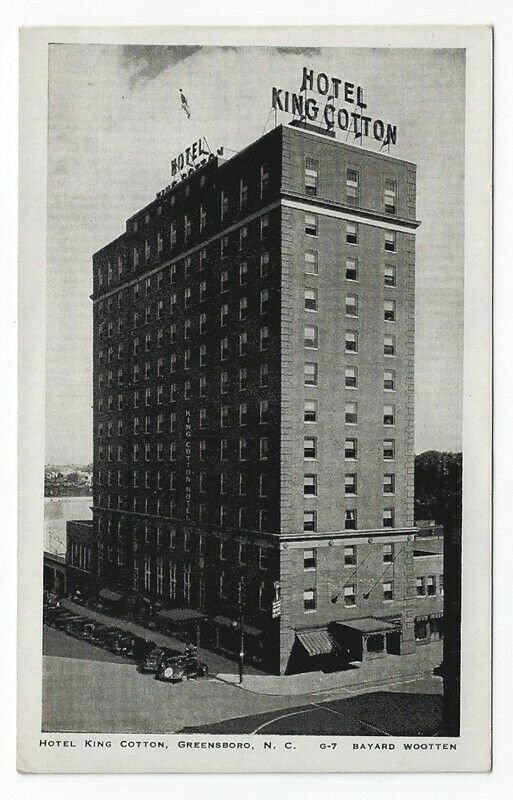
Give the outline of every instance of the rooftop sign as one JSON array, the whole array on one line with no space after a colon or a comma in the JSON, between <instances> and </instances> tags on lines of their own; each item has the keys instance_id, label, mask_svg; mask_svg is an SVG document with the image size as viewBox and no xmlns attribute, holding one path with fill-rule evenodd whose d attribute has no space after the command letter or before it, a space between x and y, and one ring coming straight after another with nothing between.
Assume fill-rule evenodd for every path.
<instances>
[{"instance_id":1,"label":"rooftop sign","mask_svg":"<svg viewBox=\"0 0 513 800\"><path fill-rule=\"evenodd\" d=\"M369 137L381 142L383 146L397 143L397 126L378 118L374 118L366 113L367 105L362 87L335 77L320 73L315 74L313 70L303 67L302 88L296 93L273 87L272 92L272 107L276 110L284 111L300 118L306 122L315 122L325 125L328 130L339 129L353 134L355 140ZM309 92L326 97L325 101L309 96Z\"/></svg>"}]
</instances>

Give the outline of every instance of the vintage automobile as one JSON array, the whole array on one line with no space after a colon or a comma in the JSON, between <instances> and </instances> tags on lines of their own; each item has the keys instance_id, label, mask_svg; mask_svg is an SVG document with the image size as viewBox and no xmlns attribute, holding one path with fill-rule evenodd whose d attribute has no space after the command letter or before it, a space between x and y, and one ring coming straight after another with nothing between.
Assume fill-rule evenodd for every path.
<instances>
[{"instance_id":1,"label":"vintage automobile","mask_svg":"<svg viewBox=\"0 0 513 800\"><path fill-rule=\"evenodd\" d=\"M123 651L125 656L139 663L143 661L150 652L155 649L156 645L155 642L135 635L129 635L128 640L123 643Z\"/></svg>"},{"instance_id":2,"label":"vintage automobile","mask_svg":"<svg viewBox=\"0 0 513 800\"><path fill-rule=\"evenodd\" d=\"M85 627L88 623L88 619L78 616L71 619L67 624L65 628L67 634L80 638Z\"/></svg>"},{"instance_id":3,"label":"vintage automobile","mask_svg":"<svg viewBox=\"0 0 513 800\"><path fill-rule=\"evenodd\" d=\"M140 669L145 672L151 672L156 673L160 666L162 660L167 657L175 656L178 654L169 648L158 646L155 647L145 656L140 665Z\"/></svg>"},{"instance_id":4,"label":"vintage automobile","mask_svg":"<svg viewBox=\"0 0 513 800\"><path fill-rule=\"evenodd\" d=\"M178 656L164 657L161 661L156 674L156 678L163 681L172 682L186 681L193 678L204 677L208 672L208 668L206 664L198 660L197 656L184 654Z\"/></svg>"},{"instance_id":5,"label":"vintage automobile","mask_svg":"<svg viewBox=\"0 0 513 800\"><path fill-rule=\"evenodd\" d=\"M53 625L56 629L65 631L70 623L74 621L82 620L83 618L69 611L65 611L54 618L52 622Z\"/></svg>"}]
</instances>

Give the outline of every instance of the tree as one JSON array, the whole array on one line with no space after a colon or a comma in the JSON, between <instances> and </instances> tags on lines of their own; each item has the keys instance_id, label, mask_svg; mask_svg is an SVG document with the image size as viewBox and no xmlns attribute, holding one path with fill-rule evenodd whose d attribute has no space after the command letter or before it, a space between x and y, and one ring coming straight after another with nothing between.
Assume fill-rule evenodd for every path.
<instances>
[{"instance_id":1,"label":"tree","mask_svg":"<svg viewBox=\"0 0 513 800\"><path fill-rule=\"evenodd\" d=\"M456 453L433 451L427 451L415 457L415 519L434 519L437 524L441 524L447 532L461 528L462 514L462 453Z\"/></svg>"}]
</instances>

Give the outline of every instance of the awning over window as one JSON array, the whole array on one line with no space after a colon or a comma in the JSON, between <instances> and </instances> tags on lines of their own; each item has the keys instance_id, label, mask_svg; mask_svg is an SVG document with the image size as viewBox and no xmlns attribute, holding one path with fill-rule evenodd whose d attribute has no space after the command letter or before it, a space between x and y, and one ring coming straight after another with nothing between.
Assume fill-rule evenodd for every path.
<instances>
[{"instance_id":1,"label":"awning over window","mask_svg":"<svg viewBox=\"0 0 513 800\"><path fill-rule=\"evenodd\" d=\"M117 592L105 588L100 590L99 595L102 599L112 602L118 602L122 599L123 595Z\"/></svg>"},{"instance_id":2,"label":"awning over window","mask_svg":"<svg viewBox=\"0 0 513 800\"><path fill-rule=\"evenodd\" d=\"M338 621L332 624L339 626L352 629L364 635L378 633L386 633L400 630L400 626L383 619L370 617L352 620L342 621Z\"/></svg>"},{"instance_id":3,"label":"awning over window","mask_svg":"<svg viewBox=\"0 0 513 800\"><path fill-rule=\"evenodd\" d=\"M439 619L443 618L444 614L442 610L441 612L435 612L428 614L423 615L415 616L415 621L428 621L434 619Z\"/></svg>"},{"instance_id":4,"label":"awning over window","mask_svg":"<svg viewBox=\"0 0 513 800\"><path fill-rule=\"evenodd\" d=\"M205 615L198 610L186 608L176 608L174 609L163 609L157 612L157 616L160 618L175 624L183 624L202 621L201 620L205 619Z\"/></svg>"},{"instance_id":5,"label":"awning over window","mask_svg":"<svg viewBox=\"0 0 513 800\"><path fill-rule=\"evenodd\" d=\"M299 642L310 656L322 655L331 653L335 646L334 642L327 630L322 630L317 630L296 632L296 636Z\"/></svg>"}]
</instances>

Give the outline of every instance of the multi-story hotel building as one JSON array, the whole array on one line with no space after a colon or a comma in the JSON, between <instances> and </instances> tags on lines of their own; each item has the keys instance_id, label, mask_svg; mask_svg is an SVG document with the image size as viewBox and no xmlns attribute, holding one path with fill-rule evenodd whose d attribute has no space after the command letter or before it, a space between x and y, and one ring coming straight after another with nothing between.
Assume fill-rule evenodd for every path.
<instances>
[{"instance_id":1,"label":"multi-story hotel building","mask_svg":"<svg viewBox=\"0 0 513 800\"><path fill-rule=\"evenodd\" d=\"M411 652L418 641L439 635L443 585L439 537L421 552L426 574L418 574L419 531L414 528L414 363L416 167L411 163L342 143L329 136L293 124L276 128L227 161L211 156L128 220L125 233L94 255L94 501L91 566L96 584L147 603L173 620L172 609L193 609L203 614L202 641L237 653L241 611L247 655L281 672L316 664L322 657L361 659L384 652Z\"/></svg>"}]
</instances>

